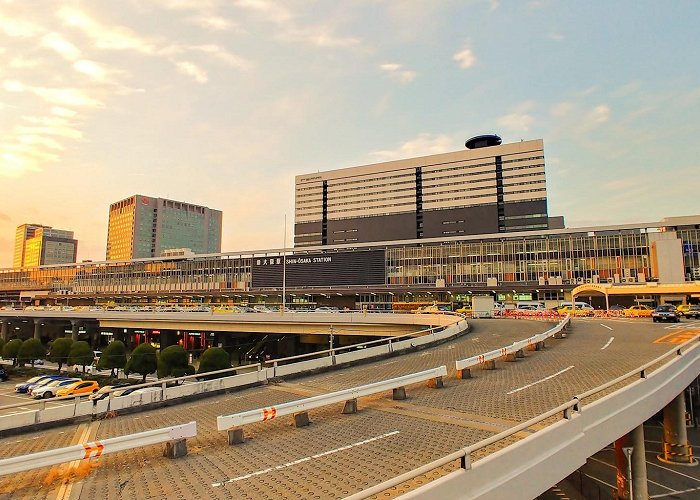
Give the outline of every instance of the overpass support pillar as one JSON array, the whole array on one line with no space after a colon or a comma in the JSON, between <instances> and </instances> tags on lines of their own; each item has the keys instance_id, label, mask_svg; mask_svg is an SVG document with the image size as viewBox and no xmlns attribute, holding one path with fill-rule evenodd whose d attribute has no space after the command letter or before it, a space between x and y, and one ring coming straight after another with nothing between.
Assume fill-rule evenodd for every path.
<instances>
[{"instance_id":1,"label":"overpass support pillar","mask_svg":"<svg viewBox=\"0 0 700 500\"><path fill-rule=\"evenodd\" d=\"M41 334L41 319L34 319L34 333L33 338L37 340L40 340Z\"/></svg>"},{"instance_id":2,"label":"overpass support pillar","mask_svg":"<svg viewBox=\"0 0 700 500\"><path fill-rule=\"evenodd\" d=\"M632 483L632 496L633 500L647 500L649 497L647 482L646 455L643 424L641 424L631 432L633 452L631 457Z\"/></svg>"},{"instance_id":3,"label":"overpass support pillar","mask_svg":"<svg viewBox=\"0 0 700 500\"><path fill-rule=\"evenodd\" d=\"M662 453L658 455L658 459L663 462L673 464L697 465L697 460L693 458L692 449L687 439L685 401L685 391L683 391L663 409L663 449Z\"/></svg>"},{"instance_id":4,"label":"overpass support pillar","mask_svg":"<svg viewBox=\"0 0 700 500\"><path fill-rule=\"evenodd\" d=\"M71 320L71 337L73 341L77 341L78 339L79 328L80 324L79 321L73 320Z\"/></svg>"},{"instance_id":5,"label":"overpass support pillar","mask_svg":"<svg viewBox=\"0 0 700 500\"><path fill-rule=\"evenodd\" d=\"M6 342L8 339L9 328L9 324L8 321L2 321L0 324L0 338L2 338L2 340Z\"/></svg>"}]
</instances>

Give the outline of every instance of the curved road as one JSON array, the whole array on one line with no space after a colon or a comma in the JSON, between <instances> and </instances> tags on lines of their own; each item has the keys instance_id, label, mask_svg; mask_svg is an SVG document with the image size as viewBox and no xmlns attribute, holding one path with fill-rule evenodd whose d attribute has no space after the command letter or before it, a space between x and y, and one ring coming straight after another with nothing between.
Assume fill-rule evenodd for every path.
<instances>
[{"instance_id":1,"label":"curved road","mask_svg":"<svg viewBox=\"0 0 700 500\"><path fill-rule=\"evenodd\" d=\"M551 324L524 320L472 320L472 333L440 346L376 362L244 390L161 409L0 439L0 457L8 457L197 420L198 437L188 441L189 456L174 461L162 457L162 445L107 455L75 467L68 464L0 478L0 498L55 499L135 498L139 499L320 498L340 498L410 470L537 415L611 379L625 373L673 348L673 344L700 332L700 322L684 322L679 325L652 324L648 319L575 319L567 339L550 339L544 351L530 352L515 362L499 362L496 370L473 370L474 379L454 379L454 361L504 346L550 328ZM360 400L358 414L341 416L342 404L310 411L309 427L293 428L290 416L245 427L246 443L228 447L225 434L216 431L216 417L399 376L444 364L449 368L443 389L430 389L421 384L407 388L408 399L394 402L388 393ZM391 491L394 496L412 486L403 485ZM431 473L430 479L443 474L448 469ZM420 477L414 484L428 480Z\"/></svg>"}]
</instances>

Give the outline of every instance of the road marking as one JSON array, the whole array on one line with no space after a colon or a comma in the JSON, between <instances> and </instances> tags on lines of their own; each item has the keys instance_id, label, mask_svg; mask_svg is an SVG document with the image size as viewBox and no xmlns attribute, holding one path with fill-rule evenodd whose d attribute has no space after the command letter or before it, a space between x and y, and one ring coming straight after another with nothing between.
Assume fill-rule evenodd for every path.
<instances>
[{"instance_id":1,"label":"road marking","mask_svg":"<svg viewBox=\"0 0 700 500\"><path fill-rule=\"evenodd\" d=\"M692 488L684 490L672 491L669 493L664 494L652 495L648 498L660 498L669 497L673 495L675 495L692 492L700 490L700 486L696 488Z\"/></svg>"},{"instance_id":2,"label":"road marking","mask_svg":"<svg viewBox=\"0 0 700 500\"><path fill-rule=\"evenodd\" d=\"M675 470L658 464L652 461L647 461L647 464L649 464L664 470L675 473L676 474L692 480L696 482L700 482L700 479L684 474ZM659 454L656 452L647 452L655 455Z\"/></svg>"},{"instance_id":3,"label":"road marking","mask_svg":"<svg viewBox=\"0 0 700 500\"><path fill-rule=\"evenodd\" d=\"M653 342L654 344L663 343L676 344L681 344L696 337L700 330L690 330L688 331L672 332L661 337Z\"/></svg>"},{"instance_id":4,"label":"road marking","mask_svg":"<svg viewBox=\"0 0 700 500\"><path fill-rule=\"evenodd\" d=\"M602 327L606 328L610 330L612 330L614 329L604 324L600 324L600 326L604 326Z\"/></svg>"},{"instance_id":5,"label":"road marking","mask_svg":"<svg viewBox=\"0 0 700 500\"><path fill-rule=\"evenodd\" d=\"M615 337L610 337L610 338L606 344L602 347L601 346L601 350L603 350L607 348L613 341Z\"/></svg>"},{"instance_id":6,"label":"road marking","mask_svg":"<svg viewBox=\"0 0 700 500\"><path fill-rule=\"evenodd\" d=\"M366 444L401 433L397 430L391 432L348 445L314 455L305 457L297 460L273 467L253 472L245 475L232 478L216 483L212 483L212 487L219 487L231 483L247 479L274 471L283 469L318 458Z\"/></svg>"},{"instance_id":7,"label":"road marking","mask_svg":"<svg viewBox=\"0 0 700 500\"><path fill-rule=\"evenodd\" d=\"M548 376L540 380L526 385L508 392L506 394L510 395L525 389L546 381L571 369L575 367L572 365L558 372Z\"/></svg>"},{"instance_id":8,"label":"road marking","mask_svg":"<svg viewBox=\"0 0 700 500\"><path fill-rule=\"evenodd\" d=\"M587 477L595 481L602 483L602 484L611 488L614 490L617 490L617 486L613 485L610 484L598 478L592 476L588 474L583 474Z\"/></svg>"}]
</instances>

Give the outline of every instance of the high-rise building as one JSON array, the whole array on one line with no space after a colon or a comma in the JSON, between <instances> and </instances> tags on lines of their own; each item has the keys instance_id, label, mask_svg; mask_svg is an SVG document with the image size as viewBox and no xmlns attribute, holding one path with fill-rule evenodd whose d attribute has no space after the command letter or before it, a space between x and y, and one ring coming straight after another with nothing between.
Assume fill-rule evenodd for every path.
<instances>
[{"instance_id":1,"label":"high-rise building","mask_svg":"<svg viewBox=\"0 0 700 500\"><path fill-rule=\"evenodd\" d=\"M69 263L75 262L77 257L77 242L72 231L54 229L50 227L37 224L23 224L17 227L16 234L13 267L17 268Z\"/></svg>"},{"instance_id":2,"label":"high-rise building","mask_svg":"<svg viewBox=\"0 0 700 500\"><path fill-rule=\"evenodd\" d=\"M189 249L196 254L219 253L221 248L222 211L182 202L139 195L135 195L110 205L106 260L123 260L161 256L164 251L170 249Z\"/></svg>"},{"instance_id":3,"label":"high-rise building","mask_svg":"<svg viewBox=\"0 0 700 500\"><path fill-rule=\"evenodd\" d=\"M295 247L428 238L549 229L543 140L533 140L501 145L501 139L494 135L476 137L466 142L467 150L296 176L295 181ZM563 226L563 220L555 220L556 227Z\"/></svg>"}]
</instances>

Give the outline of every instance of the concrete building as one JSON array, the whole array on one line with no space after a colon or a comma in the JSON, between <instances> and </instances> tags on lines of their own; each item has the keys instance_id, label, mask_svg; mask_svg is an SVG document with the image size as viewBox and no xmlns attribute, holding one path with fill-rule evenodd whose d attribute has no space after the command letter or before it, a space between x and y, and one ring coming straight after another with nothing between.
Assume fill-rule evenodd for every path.
<instances>
[{"instance_id":1,"label":"concrete building","mask_svg":"<svg viewBox=\"0 0 700 500\"><path fill-rule=\"evenodd\" d=\"M110 205L106 260L125 260L160 256L165 250L187 248L196 254L219 253L221 248L222 211L188 203L139 195L135 195Z\"/></svg>"},{"instance_id":2,"label":"concrete building","mask_svg":"<svg viewBox=\"0 0 700 500\"><path fill-rule=\"evenodd\" d=\"M296 176L295 182L295 247L401 240L526 231L536 231L549 229L543 140L534 140L501 145L499 136L480 136L467 141L467 150ZM557 220L553 227L563 227L563 220Z\"/></svg>"},{"instance_id":3,"label":"concrete building","mask_svg":"<svg viewBox=\"0 0 700 500\"><path fill-rule=\"evenodd\" d=\"M17 268L70 263L74 263L77 259L77 241L74 237L73 231L61 230L37 224L23 224L18 226L16 232L13 267Z\"/></svg>"}]
</instances>

